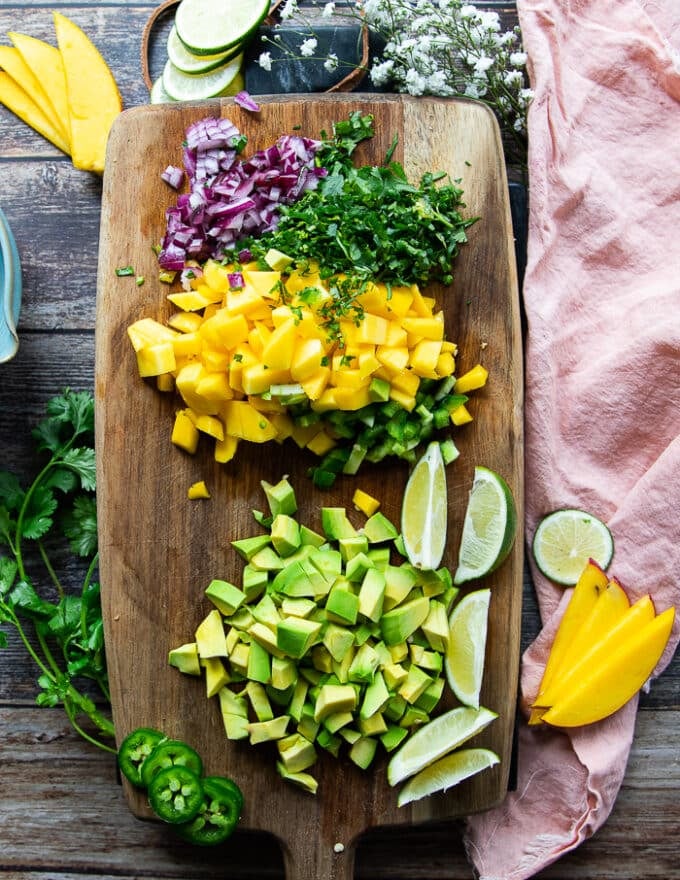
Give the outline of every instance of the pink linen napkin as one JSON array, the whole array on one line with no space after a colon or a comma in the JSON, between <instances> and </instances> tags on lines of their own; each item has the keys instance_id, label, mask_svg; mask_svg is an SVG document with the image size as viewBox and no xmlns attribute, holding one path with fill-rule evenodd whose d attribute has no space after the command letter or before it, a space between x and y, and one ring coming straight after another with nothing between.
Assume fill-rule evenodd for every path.
<instances>
[{"instance_id":1,"label":"pink linen napkin","mask_svg":"<svg viewBox=\"0 0 680 880\"><path fill-rule=\"evenodd\" d=\"M529 116L530 209L528 259L523 293L528 323L526 354L526 523L529 542L541 516L559 507L581 507L607 521L615 539L615 556L608 572L622 582L632 601L650 592L659 612L674 604L680 612L680 341L680 31L680 3L673 0L517 0L534 97ZM483 880L519 880L530 877L593 834L609 816L622 781L634 732L636 697L610 719L568 732L527 727L524 717L520 722L517 787L498 808L468 819L465 844L476 874ZM535 695L556 627L571 593L548 583L533 567L533 572L544 629L522 658L522 710L525 714ZM658 676L669 662L680 637L680 619L676 618L671 640L654 674Z\"/></svg>"}]
</instances>

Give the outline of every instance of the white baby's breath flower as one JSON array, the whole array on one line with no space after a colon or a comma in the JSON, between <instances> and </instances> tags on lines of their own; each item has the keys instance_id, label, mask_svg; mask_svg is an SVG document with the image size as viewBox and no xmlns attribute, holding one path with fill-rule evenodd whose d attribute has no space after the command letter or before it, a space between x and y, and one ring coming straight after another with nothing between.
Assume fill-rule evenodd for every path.
<instances>
[{"instance_id":1,"label":"white baby's breath flower","mask_svg":"<svg viewBox=\"0 0 680 880\"><path fill-rule=\"evenodd\" d=\"M462 7L459 14L462 19L469 19L477 17L478 11L474 5L469 5L469 4Z\"/></svg>"},{"instance_id":2,"label":"white baby's breath flower","mask_svg":"<svg viewBox=\"0 0 680 880\"><path fill-rule=\"evenodd\" d=\"M405 83L409 94L416 96L424 94L426 86L425 78L415 69L412 68L407 71L405 78Z\"/></svg>"},{"instance_id":3,"label":"white baby's breath flower","mask_svg":"<svg viewBox=\"0 0 680 880\"><path fill-rule=\"evenodd\" d=\"M394 67L394 61L390 59L379 63L375 63L371 69L370 73L370 77L375 86L380 86L385 85L389 80L392 75Z\"/></svg>"},{"instance_id":4,"label":"white baby's breath flower","mask_svg":"<svg viewBox=\"0 0 680 880\"><path fill-rule=\"evenodd\" d=\"M272 63L271 54L268 50L260 54L257 62L260 67L265 71L270 72L272 68Z\"/></svg>"},{"instance_id":5,"label":"white baby's breath flower","mask_svg":"<svg viewBox=\"0 0 680 880\"><path fill-rule=\"evenodd\" d=\"M298 10L298 0L286 0L279 13L281 20L285 21L286 20L291 18Z\"/></svg>"},{"instance_id":6,"label":"white baby's breath flower","mask_svg":"<svg viewBox=\"0 0 680 880\"><path fill-rule=\"evenodd\" d=\"M330 53L324 63L324 68L329 72L334 72L338 67L338 58L336 53Z\"/></svg>"},{"instance_id":7,"label":"white baby's breath flower","mask_svg":"<svg viewBox=\"0 0 680 880\"><path fill-rule=\"evenodd\" d=\"M474 67L475 73L482 74L486 72L489 68L493 66L494 62L493 58L486 56L480 56L475 62Z\"/></svg>"},{"instance_id":8,"label":"white baby's breath flower","mask_svg":"<svg viewBox=\"0 0 680 880\"><path fill-rule=\"evenodd\" d=\"M499 36L499 41L500 45L507 46L512 45L517 42L517 35L512 31L507 31Z\"/></svg>"},{"instance_id":9,"label":"white baby's breath flower","mask_svg":"<svg viewBox=\"0 0 680 880\"><path fill-rule=\"evenodd\" d=\"M512 66L517 68L525 66L527 59L527 54L524 52L512 52L509 59Z\"/></svg>"},{"instance_id":10,"label":"white baby's breath flower","mask_svg":"<svg viewBox=\"0 0 680 880\"><path fill-rule=\"evenodd\" d=\"M506 86L511 87L521 87L524 81L522 71L516 70L507 71L503 76L503 80Z\"/></svg>"},{"instance_id":11,"label":"white baby's breath flower","mask_svg":"<svg viewBox=\"0 0 680 880\"><path fill-rule=\"evenodd\" d=\"M328 18L332 17L335 10L335 2L329 2L324 5L322 16Z\"/></svg>"},{"instance_id":12,"label":"white baby's breath flower","mask_svg":"<svg viewBox=\"0 0 680 880\"><path fill-rule=\"evenodd\" d=\"M300 44L299 49L300 55L304 57L312 57L316 50L318 44L318 40L312 37L305 40Z\"/></svg>"}]
</instances>

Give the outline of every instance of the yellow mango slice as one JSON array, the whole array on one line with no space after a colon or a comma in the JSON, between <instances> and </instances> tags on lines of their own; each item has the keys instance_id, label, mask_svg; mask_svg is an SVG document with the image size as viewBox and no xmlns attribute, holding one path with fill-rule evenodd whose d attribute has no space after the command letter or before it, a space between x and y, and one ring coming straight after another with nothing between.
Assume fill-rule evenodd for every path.
<instances>
[{"instance_id":1,"label":"yellow mango slice","mask_svg":"<svg viewBox=\"0 0 680 880\"><path fill-rule=\"evenodd\" d=\"M539 690L539 698L562 667L564 658L577 634L581 629L592 610L601 591L606 588L608 581L607 575L597 563L590 559L574 588L555 635L546 665ZM540 705L540 699L536 699L536 705Z\"/></svg>"},{"instance_id":2,"label":"yellow mango slice","mask_svg":"<svg viewBox=\"0 0 680 880\"><path fill-rule=\"evenodd\" d=\"M62 123L47 96L41 82L25 61L22 55L16 47L0 46L0 67L32 98L62 137L64 143L69 144L68 130Z\"/></svg>"},{"instance_id":3,"label":"yellow mango slice","mask_svg":"<svg viewBox=\"0 0 680 880\"><path fill-rule=\"evenodd\" d=\"M595 722L609 716L626 704L639 690L651 674L658 662L669 639L676 610L671 607L640 628L616 649L595 669L587 675L562 699L543 714L543 721L555 726L574 727Z\"/></svg>"},{"instance_id":4,"label":"yellow mango slice","mask_svg":"<svg viewBox=\"0 0 680 880\"><path fill-rule=\"evenodd\" d=\"M62 135L27 92L22 89L8 73L0 71L0 102L5 105L8 109L37 132L48 140L64 153L69 154L69 145L64 139Z\"/></svg>"},{"instance_id":5,"label":"yellow mango slice","mask_svg":"<svg viewBox=\"0 0 680 880\"><path fill-rule=\"evenodd\" d=\"M612 653L634 635L640 628L654 619L655 614L653 602L649 596L644 596L628 609L618 621L598 640L593 642L568 669L563 669L542 694L540 700L547 706L553 706L569 694L580 681L607 660Z\"/></svg>"},{"instance_id":6,"label":"yellow mango slice","mask_svg":"<svg viewBox=\"0 0 680 880\"><path fill-rule=\"evenodd\" d=\"M113 122L122 110L122 103L117 85L109 68L97 49L81 29L74 22L55 11L53 15L59 49L63 60L66 81L71 137L71 154L74 167L103 174L108 136Z\"/></svg>"},{"instance_id":7,"label":"yellow mango slice","mask_svg":"<svg viewBox=\"0 0 680 880\"><path fill-rule=\"evenodd\" d=\"M28 35L16 32L8 32L8 36L26 64L34 74L59 123L59 127L67 142L70 142L70 122L64 69L62 56L58 49L45 42Z\"/></svg>"}]
</instances>

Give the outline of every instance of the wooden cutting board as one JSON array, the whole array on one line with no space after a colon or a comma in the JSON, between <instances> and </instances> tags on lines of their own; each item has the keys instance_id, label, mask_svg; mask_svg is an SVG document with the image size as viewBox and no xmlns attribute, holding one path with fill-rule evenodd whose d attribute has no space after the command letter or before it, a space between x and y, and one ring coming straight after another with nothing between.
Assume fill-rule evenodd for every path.
<instances>
[{"instance_id":1,"label":"wooden cutting board","mask_svg":"<svg viewBox=\"0 0 680 880\"><path fill-rule=\"evenodd\" d=\"M111 132L104 182L96 318L96 431L100 564L105 630L115 726L119 740L138 725L153 726L193 744L204 757L207 772L232 775L246 794L242 827L273 832L282 843L289 877L299 880L352 877L355 838L367 828L439 820L487 809L502 799L508 785L518 676L523 536L522 357L518 297L506 176L498 129L492 114L480 104L463 101L371 95L298 95L261 98L261 113L246 113L227 99L198 104L142 107L123 112ZM479 216L457 264L453 290L431 289L445 310L448 337L459 343L458 374L481 361L490 371L489 385L470 400L474 421L454 433L462 456L449 469L449 537L444 563L455 569L461 526L475 464L485 465L505 476L515 494L520 526L511 556L495 574L469 588L492 587L483 703L500 717L472 742L496 750L502 762L448 792L400 809L385 776L386 759L380 756L367 772L322 754L318 764L319 792L315 797L281 781L275 770L273 748L226 741L216 698L206 701L203 682L181 674L167 665L167 650L192 639L195 628L211 607L203 592L211 578L239 579L242 562L228 542L258 532L250 511L265 504L259 480L276 481L288 473L296 491L302 521L318 528L319 506L345 506L352 516L351 494L357 485L381 498L383 512L397 523L408 467L395 462L364 469L358 478L343 477L329 492L315 491L305 473L312 456L289 444L241 445L233 463L216 466L208 442L192 458L171 446L169 438L176 400L140 379L125 328L146 315L162 320L171 313L152 248L163 235L165 208L175 200L159 174L168 164L181 164L181 144L188 124L207 115L228 116L249 138L248 151L267 146L281 133L296 130L315 137L357 108L374 114L377 135L357 151L357 161L380 163L398 133L397 157L413 181L423 172L441 170L462 181L469 216ZM187 486L201 478L210 486L211 501L188 501ZM130 807L140 818L150 815L142 795L125 787ZM142 286L114 274L117 267L130 265L146 279Z\"/></svg>"}]
</instances>

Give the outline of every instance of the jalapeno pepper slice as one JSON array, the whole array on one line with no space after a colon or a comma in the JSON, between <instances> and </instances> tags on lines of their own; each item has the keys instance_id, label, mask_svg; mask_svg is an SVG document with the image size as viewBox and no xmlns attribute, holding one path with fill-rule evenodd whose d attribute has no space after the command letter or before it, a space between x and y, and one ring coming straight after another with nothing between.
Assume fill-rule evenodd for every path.
<instances>
[{"instance_id":1,"label":"jalapeno pepper slice","mask_svg":"<svg viewBox=\"0 0 680 880\"><path fill-rule=\"evenodd\" d=\"M141 775L142 766L153 750L162 742L167 739L163 733L155 729L146 727L141 727L134 730L125 737L118 750L118 763L121 773L136 787L144 787Z\"/></svg>"},{"instance_id":2,"label":"jalapeno pepper slice","mask_svg":"<svg viewBox=\"0 0 680 880\"><path fill-rule=\"evenodd\" d=\"M200 846L209 846L218 844L229 838L237 824L243 804L243 796L241 790L232 780L218 776L208 776L203 779L203 802L196 817L192 820L177 827L179 834L187 841Z\"/></svg>"},{"instance_id":3,"label":"jalapeno pepper slice","mask_svg":"<svg viewBox=\"0 0 680 880\"><path fill-rule=\"evenodd\" d=\"M154 748L141 767L141 778L143 785L148 788L155 775L162 770L172 767L179 766L186 767L200 777L203 771L203 763L198 753L190 745L178 740L167 739Z\"/></svg>"},{"instance_id":4,"label":"jalapeno pepper slice","mask_svg":"<svg viewBox=\"0 0 680 880\"><path fill-rule=\"evenodd\" d=\"M204 800L204 793L201 781L197 775L188 767L181 765L175 765L159 770L153 777L148 788L148 797L150 805L159 818L169 823L175 824L184 823L194 818L202 807Z\"/></svg>"}]
</instances>

